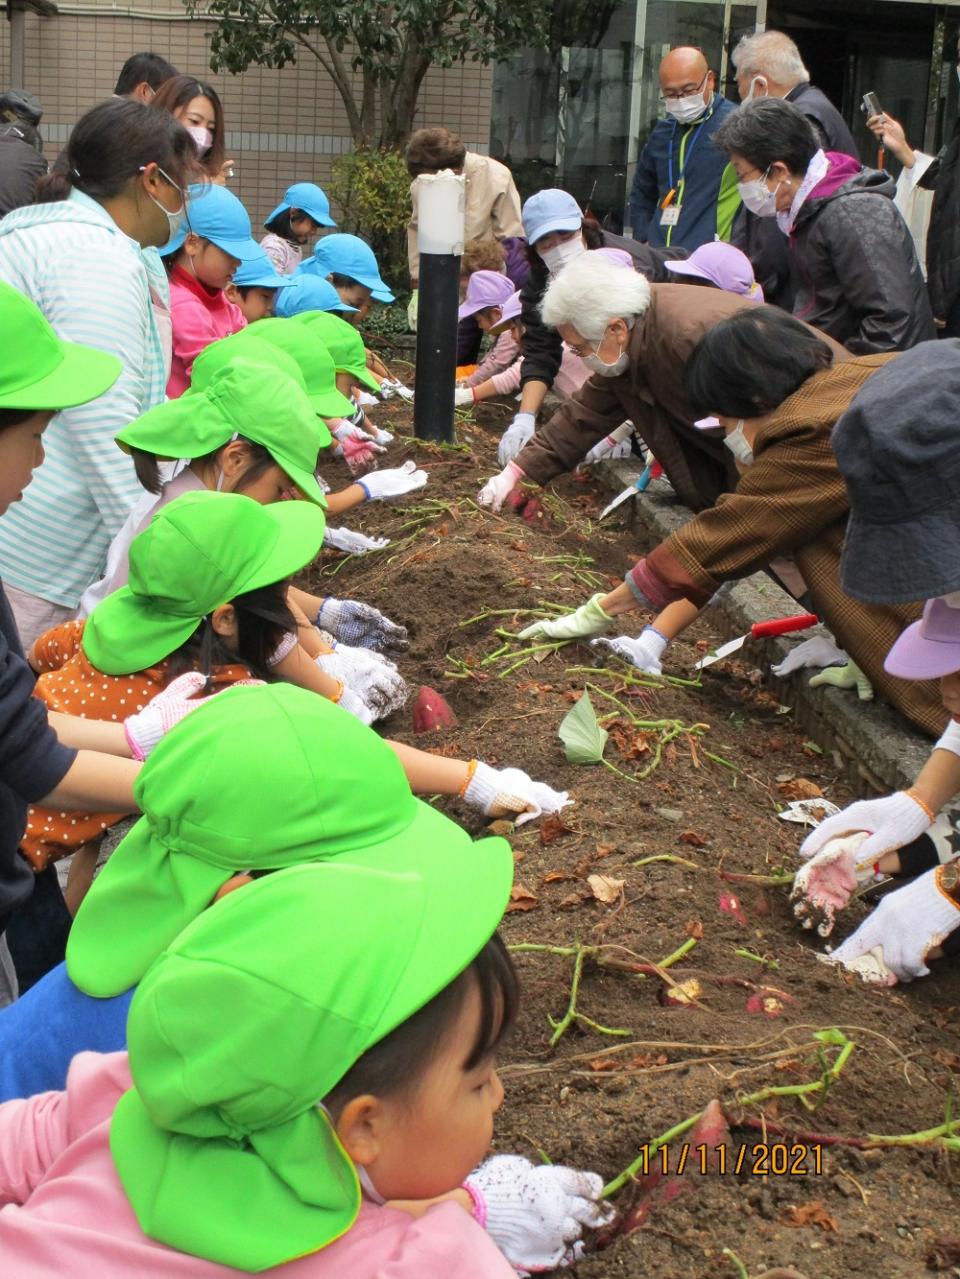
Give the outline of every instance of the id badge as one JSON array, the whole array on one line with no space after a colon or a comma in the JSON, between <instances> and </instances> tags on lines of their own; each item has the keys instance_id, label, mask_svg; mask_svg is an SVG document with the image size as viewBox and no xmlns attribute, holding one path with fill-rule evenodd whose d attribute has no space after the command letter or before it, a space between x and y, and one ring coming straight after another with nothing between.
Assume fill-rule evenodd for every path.
<instances>
[{"instance_id":1,"label":"id badge","mask_svg":"<svg viewBox=\"0 0 960 1279\"><path fill-rule=\"evenodd\" d=\"M678 224L681 210L679 206L671 205L661 211L660 224L661 227L673 227Z\"/></svg>"}]
</instances>

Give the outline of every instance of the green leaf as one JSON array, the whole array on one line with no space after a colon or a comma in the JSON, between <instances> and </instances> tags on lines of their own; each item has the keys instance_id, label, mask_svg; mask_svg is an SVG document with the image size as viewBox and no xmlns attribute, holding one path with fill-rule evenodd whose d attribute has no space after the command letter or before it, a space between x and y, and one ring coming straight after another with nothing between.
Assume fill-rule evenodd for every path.
<instances>
[{"instance_id":1,"label":"green leaf","mask_svg":"<svg viewBox=\"0 0 960 1279\"><path fill-rule=\"evenodd\" d=\"M582 764L599 762L603 756L608 734L598 723L595 711L588 693L585 691L560 724L558 734L564 745L567 762Z\"/></svg>"}]
</instances>

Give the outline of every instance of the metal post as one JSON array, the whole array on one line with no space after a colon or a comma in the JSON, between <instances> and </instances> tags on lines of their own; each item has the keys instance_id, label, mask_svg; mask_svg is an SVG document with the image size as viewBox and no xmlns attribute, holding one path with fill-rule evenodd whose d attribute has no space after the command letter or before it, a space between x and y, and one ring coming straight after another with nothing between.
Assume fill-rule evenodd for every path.
<instances>
[{"instance_id":1,"label":"metal post","mask_svg":"<svg viewBox=\"0 0 960 1279\"><path fill-rule=\"evenodd\" d=\"M419 438L453 443L454 405L460 266L464 234L464 179L448 170L434 175L421 175L418 181L418 249L420 258L416 358L416 395L414 403L414 433Z\"/></svg>"}]
</instances>

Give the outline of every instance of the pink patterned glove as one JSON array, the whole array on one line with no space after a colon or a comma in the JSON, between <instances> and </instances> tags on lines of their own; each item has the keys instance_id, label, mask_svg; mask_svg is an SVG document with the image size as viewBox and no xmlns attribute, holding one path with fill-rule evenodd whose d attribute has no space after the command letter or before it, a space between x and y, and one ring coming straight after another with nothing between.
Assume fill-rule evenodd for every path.
<instances>
[{"instance_id":1,"label":"pink patterned glove","mask_svg":"<svg viewBox=\"0 0 960 1279\"><path fill-rule=\"evenodd\" d=\"M160 693L155 696L140 712L127 718L124 722L124 731L134 759L144 761L163 736L191 712L208 702L217 694L199 698L194 695L206 686L206 677L198 671L188 671L176 678ZM243 680L236 683L244 685L257 685L265 682L260 680Z\"/></svg>"}]
</instances>

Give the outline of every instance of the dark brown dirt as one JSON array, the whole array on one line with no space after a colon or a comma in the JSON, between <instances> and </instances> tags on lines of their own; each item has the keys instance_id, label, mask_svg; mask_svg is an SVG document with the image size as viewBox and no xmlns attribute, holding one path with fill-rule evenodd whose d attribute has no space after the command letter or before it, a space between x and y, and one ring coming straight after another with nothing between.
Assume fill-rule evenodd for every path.
<instances>
[{"instance_id":1,"label":"dark brown dirt","mask_svg":"<svg viewBox=\"0 0 960 1279\"><path fill-rule=\"evenodd\" d=\"M611 1180L654 1138L720 1097L732 1126L732 1155L782 1128L862 1139L869 1133L912 1133L942 1123L960 1071L956 1016L960 1001L960 967L941 966L930 979L892 990L871 990L816 963L817 943L793 925L785 887L724 883L717 869L766 877L794 869L801 830L776 819L789 779L809 779L840 805L852 798L826 756L815 752L760 681L761 646L706 672L702 686L630 687L611 675L628 669L614 659L594 677L568 671L599 661L587 645L570 646L500 677L508 661L482 662L503 644L495 629L521 630L529 616L504 614L462 625L487 609L530 609L540 600L572 606L620 579L641 547L616 517L598 527L595 517L609 496L568 476L541 497L543 514L532 525L515 515L482 513L472 502L482 481L496 470L495 442L507 413L493 406L460 426L461 450L399 440L390 448L389 465L412 455L430 471L429 488L395 505L364 507L350 525L395 539L387 550L361 559L329 555L312 575L313 586L370 601L410 629L412 646L400 665L409 679L441 690L457 712L458 729L416 738L405 710L384 726L388 734L440 752L518 766L576 797L558 836L546 844L537 825L509 833L529 909L508 913L502 931L509 944L606 945L617 958L656 963L694 934L698 943L670 972L676 982L695 976L702 985L697 1006L661 1007L662 980L585 963L579 1006L594 1022L629 1032L614 1039L577 1024L551 1050L549 1017L562 1017L569 999L573 960L552 954L517 954L525 998L518 1032L502 1056L507 1098L498 1118L497 1146L595 1169ZM807 1279L868 1275L886 1279L924 1275L933 1240L954 1230L957 1202L949 1156L918 1150L862 1150L826 1144L819 1174L812 1155L799 1161L805 1175L765 1175L749 1150L740 1173L687 1174L685 1193L652 1209L641 1230L585 1257L572 1272L583 1279L736 1275L731 1248L754 1279L771 1267L792 1267ZM627 780L604 767L567 765L556 730L587 678L646 719L709 725L701 736L678 735L645 781ZM813 1082L821 1076L813 1034L835 1026L857 1045L840 1077L815 1113L786 1096L741 1111L737 1098L764 1088ZM606 759L631 776L650 765L657 736L625 732L607 742ZM707 619L668 651L667 673L687 677L698 652L716 641ZM774 987L787 997L778 1017L748 1014L745 1002L758 985ZM594 899L585 876L598 873L624 883L610 905ZM400 435L410 434L410 410L386 404L375 416ZM718 909L722 892L737 894L746 923ZM484 821L451 803L449 811L480 835ZM836 932L844 937L865 914L862 905L848 911ZM770 968L735 953L740 948L775 962ZM671 1172L680 1158L682 1138L668 1147ZM643 619L633 614L620 629L637 634ZM598 715L619 710L595 693ZM683 858L688 864L637 859L664 855Z\"/></svg>"}]
</instances>

